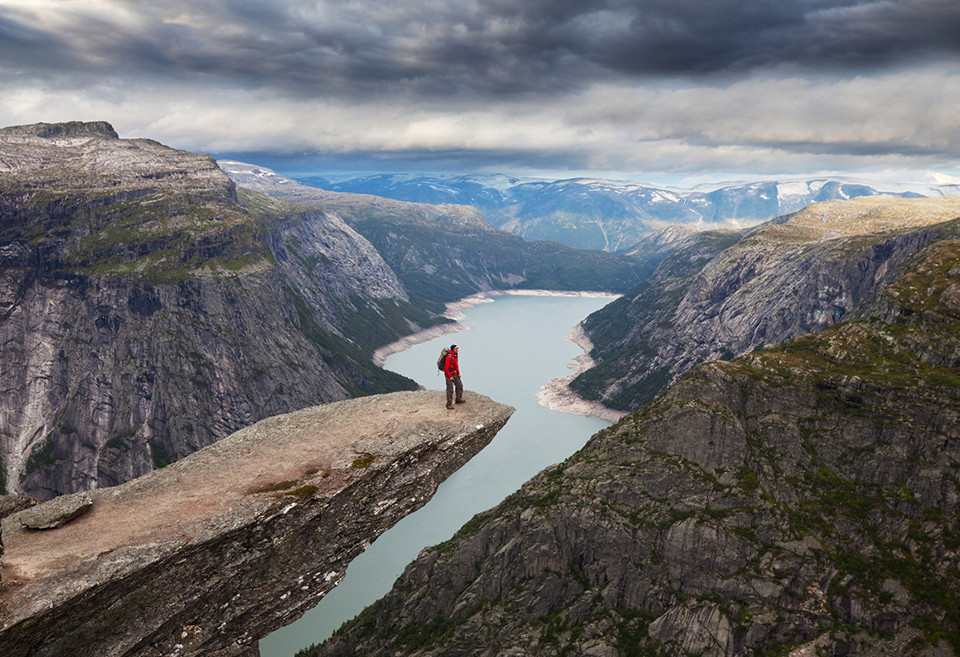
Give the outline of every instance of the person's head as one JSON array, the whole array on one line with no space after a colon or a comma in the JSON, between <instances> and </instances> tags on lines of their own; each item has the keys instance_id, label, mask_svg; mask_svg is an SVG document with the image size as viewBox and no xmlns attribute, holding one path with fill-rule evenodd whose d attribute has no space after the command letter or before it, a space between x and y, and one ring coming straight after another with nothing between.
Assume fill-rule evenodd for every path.
<instances>
[{"instance_id":1,"label":"person's head","mask_svg":"<svg viewBox=\"0 0 960 657\"><path fill-rule=\"evenodd\" d=\"M453 353L458 353L458 346L455 344L453 344L452 346L451 344L450 351Z\"/></svg>"}]
</instances>

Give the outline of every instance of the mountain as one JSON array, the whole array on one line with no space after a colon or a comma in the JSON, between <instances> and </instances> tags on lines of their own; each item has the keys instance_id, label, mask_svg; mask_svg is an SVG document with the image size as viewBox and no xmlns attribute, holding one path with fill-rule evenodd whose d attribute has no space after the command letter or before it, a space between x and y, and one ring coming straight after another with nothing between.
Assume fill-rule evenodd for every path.
<instances>
[{"instance_id":1,"label":"mountain","mask_svg":"<svg viewBox=\"0 0 960 657\"><path fill-rule=\"evenodd\" d=\"M457 204L471 206L480 210L488 210L500 208L508 201L502 190L520 184L521 178L501 176L458 176L446 178L439 177L396 174L376 174L337 181L332 179L318 176L297 177L297 181L305 185L332 191L372 195L403 201L439 205Z\"/></svg>"},{"instance_id":2,"label":"mountain","mask_svg":"<svg viewBox=\"0 0 960 657\"><path fill-rule=\"evenodd\" d=\"M41 498L123 482L167 464L263 417L349 397L416 387L413 382L375 366L373 350L410 333L448 321L440 315L445 303L480 291L513 287L621 291L634 287L651 268L636 258L575 250L555 244L531 243L492 227L472 207L405 203L371 196L323 192L249 168L241 188L209 156L178 151L146 139L120 139L109 124L76 122L12 127L0 131L0 333L0 387L6 391L0 407L0 490L23 492Z\"/></svg>"},{"instance_id":3,"label":"mountain","mask_svg":"<svg viewBox=\"0 0 960 657\"><path fill-rule=\"evenodd\" d=\"M381 174L338 180L313 177L299 180L332 191L361 192L407 201L466 204L477 208L491 224L532 241L550 240L576 248L621 252L628 250L652 231L670 224L687 224L700 228L749 226L797 211L813 203L884 194L908 197L949 195L958 193L955 185L924 187L920 192L908 189L882 191L865 183L839 179L822 179L719 184L711 187L683 190L633 182L583 178L551 181L536 181L500 176L421 176Z\"/></svg>"},{"instance_id":4,"label":"mountain","mask_svg":"<svg viewBox=\"0 0 960 657\"><path fill-rule=\"evenodd\" d=\"M120 139L107 123L76 123L17 126L0 131L0 378L0 490L24 492L41 498L123 482L175 460L263 417L362 394L414 388L413 382L373 366L370 355L375 347L442 319L410 302L408 293L373 246L336 216L291 205L250 192L237 193L236 186L209 156L175 150L146 139Z\"/></svg>"},{"instance_id":5,"label":"mountain","mask_svg":"<svg viewBox=\"0 0 960 657\"><path fill-rule=\"evenodd\" d=\"M651 278L620 299L588 318L583 325L594 346L591 355L598 365L575 379L571 387L584 397L621 410L630 410L649 400L699 362L742 355L770 343L777 343L822 329L867 311L903 265L929 244L956 231L952 218L960 217L960 197L909 200L890 197L865 197L854 200L824 202L755 228L738 231L704 231L679 240Z\"/></svg>"},{"instance_id":6,"label":"mountain","mask_svg":"<svg viewBox=\"0 0 960 657\"><path fill-rule=\"evenodd\" d=\"M960 484L955 471L960 458L960 219L921 218L936 207L892 201L868 231L862 204L832 204L743 238L770 245L786 269L799 264L782 255L832 243L833 264L878 285L834 325L779 345L771 344L729 361L716 361L695 367L663 393L599 434L570 459L539 474L496 508L476 516L449 541L421 552L386 596L338 631L325 645L300 652L301 657L353 655L698 655L703 657L841 655L948 655L960 653ZM703 272L732 249L705 245ZM913 240L911 256L875 259L883 250L895 250ZM724 271L745 273L751 270L728 261ZM829 300L838 292L823 280ZM954 202L942 214L958 216ZM790 303L781 314L799 310Z\"/></svg>"},{"instance_id":7,"label":"mountain","mask_svg":"<svg viewBox=\"0 0 960 657\"><path fill-rule=\"evenodd\" d=\"M415 300L437 311L443 304L481 291L508 289L588 290L622 292L639 282L652 268L644 258L575 249L550 242L531 243L489 225L475 208L462 205L436 205L396 201L374 196L329 191L303 185L261 166L222 160L220 165L238 185L295 203L336 214L373 244Z\"/></svg>"}]
</instances>

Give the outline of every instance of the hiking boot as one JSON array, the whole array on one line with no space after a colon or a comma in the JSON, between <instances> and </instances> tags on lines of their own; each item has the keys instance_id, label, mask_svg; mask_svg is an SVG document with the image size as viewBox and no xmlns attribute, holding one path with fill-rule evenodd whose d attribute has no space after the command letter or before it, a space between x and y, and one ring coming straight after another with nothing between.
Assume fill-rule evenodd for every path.
<instances>
[{"instance_id":1,"label":"hiking boot","mask_svg":"<svg viewBox=\"0 0 960 657\"><path fill-rule=\"evenodd\" d=\"M447 407L445 408L449 409L453 409L456 408L452 405L449 404L445 406Z\"/></svg>"},{"instance_id":2,"label":"hiking boot","mask_svg":"<svg viewBox=\"0 0 960 657\"><path fill-rule=\"evenodd\" d=\"M462 399L457 399L455 403L459 404L466 403L466 400Z\"/></svg>"}]
</instances>

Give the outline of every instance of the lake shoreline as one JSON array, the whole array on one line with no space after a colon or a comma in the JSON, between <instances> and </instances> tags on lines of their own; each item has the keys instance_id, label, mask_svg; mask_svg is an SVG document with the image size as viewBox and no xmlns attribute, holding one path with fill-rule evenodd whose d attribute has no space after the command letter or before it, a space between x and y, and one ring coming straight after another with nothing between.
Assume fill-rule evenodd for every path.
<instances>
[{"instance_id":1,"label":"lake shoreline","mask_svg":"<svg viewBox=\"0 0 960 657\"><path fill-rule=\"evenodd\" d=\"M614 300L623 295L603 292L534 290L498 290L477 293L454 302L447 303L443 315L452 322L422 330L379 348L373 353L373 363L381 368L389 356L444 335L456 333L470 328L460 323L464 316L462 311L482 303L492 302L494 296L537 296L607 298ZM574 359L575 363L571 367L575 372L568 376L551 379L536 394L540 405L551 410L600 419L609 422L616 422L628 413L608 408L599 403L583 399L569 387L569 383L579 374L593 367L595 363L588 353L594 347L579 323L567 337L585 352Z\"/></svg>"},{"instance_id":2,"label":"lake shoreline","mask_svg":"<svg viewBox=\"0 0 960 657\"><path fill-rule=\"evenodd\" d=\"M496 506L544 468L565 461L610 422L588 415L552 412L536 395L550 378L563 377L590 363L582 358L584 342L570 329L579 325L585 317L607 304L613 295L563 294L537 291L511 295L482 294L455 301L447 306L445 324L380 349L381 356L393 352L385 362L389 369L430 390L443 391L445 382L433 364L442 347L461 341L467 353L466 371L467 401L475 393L512 405L517 411L489 445L439 485L432 499L378 538L350 564L342 582L315 607L306 611L299 620L261 639L259 646L262 657L289 657L305 647L327 640L340 626L387 593L394 582L425 547L449 540L473 516ZM439 403L435 411L459 416L469 404L450 409ZM471 332L457 337L446 335L468 327ZM561 395L567 403L573 398Z\"/></svg>"},{"instance_id":3,"label":"lake shoreline","mask_svg":"<svg viewBox=\"0 0 960 657\"><path fill-rule=\"evenodd\" d=\"M550 410L592 417L614 423L618 421L628 413L606 407L599 403L583 399L568 386L576 376L593 367L595 363L589 354L594 346L579 323L566 338L582 348L583 353L575 358L574 373L568 376L550 379L537 393L539 403Z\"/></svg>"}]
</instances>

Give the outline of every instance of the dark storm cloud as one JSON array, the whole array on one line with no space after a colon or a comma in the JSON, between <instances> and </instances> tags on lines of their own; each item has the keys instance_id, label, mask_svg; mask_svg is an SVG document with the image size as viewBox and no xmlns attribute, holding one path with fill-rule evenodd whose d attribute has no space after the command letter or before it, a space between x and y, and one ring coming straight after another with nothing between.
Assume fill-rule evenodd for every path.
<instances>
[{"instance_id":1,"label":"dark storm cloud","mask_svg":"<svg viewBox=\"0 0 960 657\"><path fill-rule=\"evenodd\" d=\"M28 27L15 20L0 15L0 60L7 75L16 75L28 72L33 75L39 72L56 70L60 63L69 59L69 49L64 48L62 41L58 36L39 29Z\"/></svg>"},{"instance_id":2,"label":"dark storm cloud","mask_svg":"<svg viewBox=\"0 0 960 657\"><path fill-rule=\"evenodd\" d=\"M900 2L823 1L733 0L646 0L642 2L619 2L614 0L578 5L579 10L557 16L557 20L545 24L529 17L531 8L525 4L526 25L531 28L530 40L544 44L542 52L563 51L573 54L576 61L589 62L613 73L660 75L666 76L749 71L787 67L799 71L839 71L887 66L920 58L960 54L960 4L952 0L907 0Z\"/></svg>"},{"instance_id":3,"label":"dark storm cloud","mask_svg":"<svg viewBox=\"0 0 960 657\"><path fill-rule=\"evenodd\" d=\"M429 162L442 169L497 168L539 170L699 172L714 170L794 173L859 168L957 172L960 143L954 108L960 93L960 3L953 0L256 0L0 0L0 124L107 119L125 136L148 136L190 150L328 155L339 158L362 157L382 167Z\"/></svg>"},{"instance_id":4,"label":"dark storm cloud","mask_svg":"<svg viewBox=\"0 0 960 657\"><path fill-rule=\"evenodd\" d=\"M102 11L75 9L62 20L50 23L39 9L8 12L9 1L0 3L0 30L6 37L0 50L5 70L13 63L26 68L85 70L96 73L136 73L272 88L305 95L410 93L438 97L565 91L597 80L644 76L678 76L784 68L806 73L894 65L926 57L956 55L960 49L960 4L953 0L855 1L785 0L585 0L498 0L460 1L270 2L239 0L193 3L175 0L156 0L135 11L129 3L97 3Z\"/></svg>"}]
</instances>

